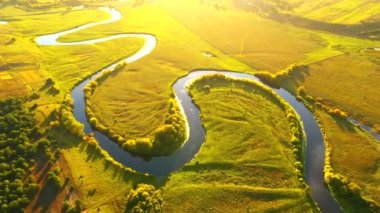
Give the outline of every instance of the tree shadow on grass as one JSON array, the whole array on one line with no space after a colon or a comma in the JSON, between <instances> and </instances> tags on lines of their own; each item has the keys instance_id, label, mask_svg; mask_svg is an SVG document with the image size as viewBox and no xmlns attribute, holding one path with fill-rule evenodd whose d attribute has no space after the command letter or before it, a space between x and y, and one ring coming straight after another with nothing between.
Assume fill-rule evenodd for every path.
<instances>
[{"instance_id":1,"label":"tree shadow on grass","mask_svg":"<svg viewBox=\"0 0 380 213\"><path fill-rule=\"evenodd\" d=\"M70 148L76 147L82 143L82 138L80 138L69 133L64 127L58 126L50 130L48 134L48 137L53 139L58 143L56 143L59 148L67 149Z\"/></svg>"},{"instance_id":2,"label":"tree shadow on grass","mask_svg":"<svg viewBox=\"0 0 380 213\"><path fill-rule=\"evenodd\" d=\"M305 69L307 70L301 70L303 71L299 70L295 71L290 75L290 78L294 79L296 83L301 83L305 81L307 76L310 76L310 69Z\"/></svg>"},{"instance_id":3,"label":"tree shadow on grass","mask_svg":"<svg viewBox=\"0 0 380 213\"><path fill-rule=\"evenodd\" d=\"M104 171L107 171L109 168L110 170L110 168L112 165L113 164L109 161L105 161L104 166Z\"/></svg>"},{"instance_id":4,"label":"tree shadow on grass","mask_svg":"<svg viewBox=\"0 0 380 213\"><path fill-rule=\"evenodd\" d=\"M44 160L39 160L37 163L36 168L36 172L40 173L41 175L39 176L37 181L39 182L43 181L42 180L46 175L51 168L52 166L51 164Z\"/></svg>"},{"instance_id":5,"label":"tree shadow on grass","mask_svg":"<svg viewBox=\"0 0 380 213\"><path fill-rule=\"evenodd\" d=\"M348 121L347 120L346 118L338 117L339 116L330 115L339 126L342 130L347 131L353 133L357 133L358 131L358 130L353 124Z\"/></svg>"},{"instance_id":6,"label":"tree shadow on grass","mask_svg":"<svg viewBox=\"0 0 380 213\"><path fill-rule=\"evenodd\" d=\"M57 188L52 187L48 184L45 184L41 191L35 204L33 207L33 212L35 212L39 209L41 208L42 209L41 212L47 212L48 209L53 202L56 198L59 193L59 190L55 189Z\"/></svg>"},{"instance_id":7,"label":"tree shadow on grass","mask_svg":"<svg viewBox=\"0 0 380 213\"><path fill-rule=\"evenodd\" d=\"M57 120L57 117L55 113L53 112L51 112L45 119L43 122L44 127L45 126L49 126L50 122L53 121Z\"/></svg>"},{"instance_id":8,"label":"tree shadow on grass","mask_svg":"<svg viewBox=\"0 0 380 213\"><path fill-rule=\"evenodd\" d=\"M99 150L96 149L96 148L89 145L85 145L85 148L87 156L86 162L92 161L90 162L92 162L97 160L101 158L102 157Z\"/></svg>"},{"instance_id":9,"label":"tree shadow on grass","mask_svg":"<svg viewBox=\"0 0 380 213\"><path fill-rule=\"evenodd\" d=\"M39 91L43 91L46 90L52 86L52 84L47 82L42 86L41 87L39 90Z\"/></svg>"},{"instance_id":10,"label":"tree shadow on grass","mask_svg":"<svg viewBox=\"0 0 380 213\"><path fill-rule=\"evenodd\" d=\"M126 183L131 184L134 186L136 186L141 183L148 183L154 185L156 185L156 178L152 176L143 174L141 173L135 172L131 170L126 169L117 165L111 164L113 163L107 160L104 160L104 172L111 172L112 178L113 179L117 179L125 181Z\"/></svg>"}]
</instances>

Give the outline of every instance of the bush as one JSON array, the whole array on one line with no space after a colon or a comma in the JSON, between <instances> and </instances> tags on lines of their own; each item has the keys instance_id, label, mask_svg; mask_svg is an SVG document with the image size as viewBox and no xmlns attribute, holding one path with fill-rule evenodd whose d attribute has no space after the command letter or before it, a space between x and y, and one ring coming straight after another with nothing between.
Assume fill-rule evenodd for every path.
<instances>
[{"instance_id":1,"label":"bush","mask_svg":"<svg viewBox=\"0 0 380 213\"><path fill-rule=\"evenodd\" d=\"M133 153L144 156L149 155L153 147L152 141L148 138L140 138L138 139L131 139L124 143L123 145L123 149L127 151L131 151Z\"/></svg>"},{"instance_id":2,"label":"bush","mask_svg":"<svg viewBox=\"0 0 380 213\"><path fill-rule=\"evenodd\" d=\"M360 188L357 184L353 183L343 176L344 175L330 173L332 172L328 170L325 174L325 178L326 182L329 186L332 191L338 199L344 201L344 205L346 209L354 210L352 212L380 212L380 206L378 205L372 200L363 196Z\"/></svg>"},{"instance_id":3,"label":"bush","mask_svg":"<svg viewBox=\"0 0 380 213\"><path fill-rule=\"evenodd\" d=\"M169 125L167 124L160 127L156 130L154 142L154 148L156 152L169 154L171 152L178 148L183 142L185 138L184 137L183 133L179 131L178 130L174 125Z\"/></svg>"},{"instance_id":4,"label":"bush","mask_svg":"<svg viewBox=\"0 0 380 213\"><path fill-rule=\"evenodd\" d=\"M304 87L303 86L299 86L301 87L298 87L297 91L297 95L301 95L299 96L304 97L306 96L306 92Z\"/></svg>"},{"instance_id":5,"label":"bush","mask_svg":"<svg viewBox=\"0 0 380 213\"><path fill-rule=\"evenodd\" d=\"M71 208L70 209L70 205L66 200L64 203L62 210L62 212L71 213L81 213L83 211L83 207L82 203L79 199L75 201L75 206Z\"/></svg>"},{"instance_id":6,"label":"bush","mask_svg":"<svg viewBox=\"0 0 380 213\"><path fill-rule=\"evenodd\" d=\"M30 100L32 100L40 98L40 95L36 93L34 93L30 96Z\"/></svg>"},{"instance_id":7,"label":"bush","mask_svg":"<svg viewBox=\"0 0 380 213\"><path fill-rule=\"evenodd\" d=\"M149 213L161 212L162 210L162 204L163 200L162 198L161 191L159 190L155 190L155 187L151 185L143 184L139 184L135 190L131 190L127 198L126 211L124 212L130 213L151 212Z\"/></svg>"},{"instance_id":8,"label":"bush","mask_svg":"<svg viewBox=\"0 0 380 213\"><path fill-rule=\"evenodd\" d=\"M343 111L337 108L333 109L328 109L328 113L334 116L342 118L347 118L347 114Z\"/></svg>"},{"instance_id":9,"label":"bush","mask_svg":"<svg viewBox=\"0 0 380 213\"><path fill-rule=\"evenodd\" d=\"M59 111L60 123L64 125L64 126L70 133L80 137L83 137L84 135L84 131L83 133L84 126L75 119L72 112L72 108L73 104L72 100L70 96L66 96Z\"/></svg>"},{"instance_id":10,"label":"bush","mask_svg":"<svg viewBox=\"0 0 380 213\"><path fill-rule=\"evenodd\" d=\"M32 199L36 193L37 193L39 189L39 185L35 183L30 183L32 184L29 184L27 188L25 190L26 194L28 197L28 198Z\"/></svg>"},{"instance_id":11,"label":"bush","mask_svg":"<svg viewBox=\"0 0 380 213\"><path fill-rule=\"evenodd\" d=\"M301 64L299 65L293 65L284 70L283 70L279 72L275 75L268 72L262 72L255 74L261 81L271 86L276 88L280 88L283 83L286 79L290 78L294 75L298 73L305 72L309 70L309 67L306 65Z\"/></svg>"},{"instance_id":12,"label":"bush","mask_svg":"<svg viewBox=\"0 0 380 213\"><path fill-rule=\"evenodd\" d=\"M41 153L45 152L48 149L50 149L51 143L50 141L46 139L41 139L43 140L38 141L36 146L37 152L41 152Z\"/></svg>"},{"instance_id":13,"label":"bush","mask_svg":"<svg viewBox=\"0 0 380 213\"><path fill-rule=\"evenodd\" d=\"M49 78L47 79L46 80L45 85L48 86L54 85L56 83L52 80L54 79Z\"/></svg>"},{"instance_id":14,"label":"bush","mask_svg":"<svg viewBox=\"0 0 380 213\"><path fill-rule=\"evenodd\" d=\"M46 183L54 189L58 191L62 188L63 184L60 178L59 178L55 172L49 172L48 174L47 181Z\"/></svg>"}]
</instances>

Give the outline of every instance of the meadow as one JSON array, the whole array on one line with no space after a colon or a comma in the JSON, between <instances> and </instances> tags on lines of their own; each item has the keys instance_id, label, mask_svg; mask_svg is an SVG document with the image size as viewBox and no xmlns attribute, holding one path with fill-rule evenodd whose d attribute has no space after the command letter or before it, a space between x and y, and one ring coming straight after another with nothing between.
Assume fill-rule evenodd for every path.
<instances>
[{"instance_id":1,"label":"meadow","mask_svg":"<svg viewBox=\"0 0 380 213\"><path fill-rule=\"evenodd\" d=\"M292 138L291 127L284 110L270 94L254 83L242 82L238 80L227 80L218 76L194 81L190 87L190 92L196 105L200 108L203 122L207 135L206 140L200 151L195 158L181 169L170 176L163 189L163 195L165 203L164 210L171 212L181 211L186 212L202 211L225 212L275 211L312 212L314 207L308 197L307 192L297 174L294 164L296 160L293 155L293 148L290 142Z\"/></svg>"}]
</instances>

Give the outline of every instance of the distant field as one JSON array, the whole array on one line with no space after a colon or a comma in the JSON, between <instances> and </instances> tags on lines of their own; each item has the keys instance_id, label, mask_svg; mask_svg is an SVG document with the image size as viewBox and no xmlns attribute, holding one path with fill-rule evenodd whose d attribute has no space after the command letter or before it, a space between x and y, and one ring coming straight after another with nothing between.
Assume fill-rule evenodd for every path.
<instances>
[{"instance_id":1,"label":"distant field","mask_svg":"<svg viewBox=\"0 0 380 213\"><path fill-rule=\"evenodd\" d=\"M40 55L39 50L27 39L9 33L14 29L8 26L0 26L0 72L2 76L0 79L0 85L5 85L0 87L0 98L12 97L28 95L33 91L37 91L44 83L45 77L45 72L40 69L39 57Z\"/></svg>"},{"instance_id":2,"label":"distant field","mask_svg":"<svg viewBox=\"0 0 380 213\"><path fill-rule=\"evenodd\" d=\"M299 6L297 6L292 10L297 14L308 18L322 21L327 22L335 23L352 24L358 24L368 22L373 22L380 21L380 3L375 1L369 0L363 0L359 1L355 0L324 0L320 1L312 0L291 0L289 2Z\"/></svg>"},{"instance_id":3,"label":"distant field","mask_svg":"<svg viewBox=\"0 0 380 213\"><path fill-rule=\"evenodd\" d=\"M191 92L195 102L200 108L207 135L206 141L197 156L180 170L172 174L164 189L165 210L172 212L182 212L207 211L224 212L275 211L308 212L312 209L296 175L293 165L294 159L290 142L290 127L283 110L263 92L243 89L239 82L227 83L223 80L205 81L197 81ZM210 91L206 90L206 85L210 86Z\"/></svg>"},{"instance_id":4,"label":"distant field","mask_svg":"<svg viewBox=\"0 0 380 213\"><path fill-rule=\"evenodd\" d=\"M1 81L11 87L0 87L0 98L29 95L33 92L40 93L47 91L39 91L44 84L46 78L51 77L59 82L62 78L64 80L58 84L64 91L68 91L78 80L106 65L108 61L103 61L94 60L89 61L85 60L90 56L94 59L97 52L101 58L106 58L100 52L108 54L107 49L99 46L84 49L83 47L39 47L35 44L33 39L38 35L52 33L72 28L81 24L104 19L108 17L108 14L95 10L74 11L70 12L51 10L44 11L48 14L39 14L35 12L28 12L10 7L1 10L6 14L5 19L12 19L9 24L0 26L1 31L0 36L0 71L9 71L13 78L1 79ZM129 50L119 51L123 56L130 54ZM111 41L108 45L112 47L116 46L120 47L122 43L112 42L117 44L113 46ZM139 43L133 40L135 45L139 46ZM122 57L119 55L114 55L114 57ZM62 19L67 20L62 23ZM71 69L66 69L68 65ZM88 55L92 52L94 55ZM91 67L90 64L96 64ZM70 76L66 75L70 72Z\"/></svg>"},{"instance_id":5,"label":"distant field","mask_svg":"<svg viewBox=\"0 0 380 213\"><path fill-rule=\"evenodd\" d=\"M12 17L12 21L9 23L12 28L12 34L22 34L28 37L58 32L65 30L84 24L91 22L94 22L107 19L110 16L106 13L95 9L87 9L85 10L69 11L65 12L65 11L57 13L55 12L51 13L48 11L45 13L34 15L33 14L25 16L27 14L8 14L6 15ZM62 22L62 20L71 20L69 21Z\"/></svg>"},{"instance_id":6,"label":"distant field","mask_svg":"<svg viewBox=\"0 0 380 213\"><path fill-rule=\"evenodd\" d=\"M133 54L142 46L144 41L142 39L134 38L124 38L122 39L114 40L91 45L67 46L46 46L40 47L45 57L44 59L47 66L47 70L49 70L49 75L59 82L58 86L66 92L73 88L75 84L79 82L86 77L119 60L127 57Z\"/></svg>"},{"instance_id":7,"label":"distant field","mask_svg":"<svg viewBox=\"0 0 380 213\"><path fill-rule=\"evenodd\" d=\"M309 53L325 49L328 45L327 41L315 33L266 19L264 19L253 13L235 9L227 6L225 10L221 9L216 9L213 4L202 4L198 1L187 0L178 2L168 1L164 1L166 9L175 19L206 41L223 52L232 56L258 70L267 70L273 72L283 69L293 63L297 63L308 59L313 56Z\"/></svg>"}]
</instances>

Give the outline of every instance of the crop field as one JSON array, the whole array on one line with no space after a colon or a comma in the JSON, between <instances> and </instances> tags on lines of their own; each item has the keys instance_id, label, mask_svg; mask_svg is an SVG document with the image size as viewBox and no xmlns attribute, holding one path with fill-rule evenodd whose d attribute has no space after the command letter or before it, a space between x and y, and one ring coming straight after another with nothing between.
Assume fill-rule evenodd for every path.
<instances>
[{"instance_id":1,"label":"crop field","mask_svg":"<svg viewBox=\"0 0 380 213\"><path fill-rule=\"evenodd\" d=\"M372 135L380 135L380 2L367 0L102 0L0 0L0 212L304 212L380 212L380 142ZM227 78L224 71L232 71L244 79ZM369 130L364 129L349 119L357 120ZM111 66L111 68L95 78L95 74ZM212 75L200 73L211 71ZM127 63L119 62L129 58Z\"/></svg>"}]
</instances>

